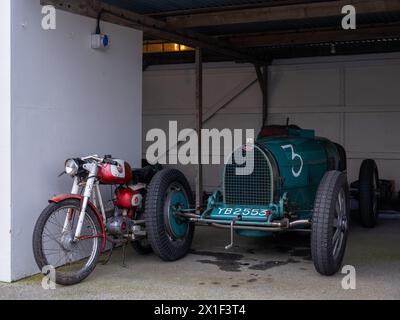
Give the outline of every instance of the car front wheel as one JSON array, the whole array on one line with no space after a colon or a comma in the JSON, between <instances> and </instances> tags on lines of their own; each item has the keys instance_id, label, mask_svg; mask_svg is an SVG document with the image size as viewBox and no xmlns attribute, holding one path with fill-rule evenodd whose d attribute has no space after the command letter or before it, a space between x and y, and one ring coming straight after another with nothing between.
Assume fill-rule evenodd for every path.
<instances>
[{"instance_id":1,"label":"car front wheel","mask_svg":"<svg viewBox=\"0 0 400 320\"><path fill-rule=\"evenodd\" d=\"M348 233L349 211L349 194L346 174L338 171L327 171L320 183L316 196L312 221L311 244L311 252L315 268L320 274L329 276L338 272L341 266L345 251Z\"/></svg>"}]
</instances>

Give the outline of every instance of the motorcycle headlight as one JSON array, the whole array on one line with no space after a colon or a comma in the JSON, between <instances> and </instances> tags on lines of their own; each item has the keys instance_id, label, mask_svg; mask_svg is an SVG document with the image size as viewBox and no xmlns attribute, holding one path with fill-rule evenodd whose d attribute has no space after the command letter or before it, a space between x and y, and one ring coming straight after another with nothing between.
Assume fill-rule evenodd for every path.
<instances>
[{"instance_id":1,"label":"motorcycle headlight","mask_svg":"<svg viewBox=\"0 0 400 320\"><path fill-rule=\"evenodd\" d=\"M74 176L78 173L79 169L79 166L77 162L73 159L70 159L66 161L65 166L65 171L68 175L73 176Z\"/></svg>"}]
</instances>

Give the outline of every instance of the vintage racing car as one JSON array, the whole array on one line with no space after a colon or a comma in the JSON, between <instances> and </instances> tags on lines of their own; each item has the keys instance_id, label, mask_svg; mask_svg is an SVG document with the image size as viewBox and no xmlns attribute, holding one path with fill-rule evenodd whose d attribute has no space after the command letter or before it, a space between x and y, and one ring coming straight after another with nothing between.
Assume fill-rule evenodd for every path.
<instances>
[{"instance_id":1,"label":"vintage racing car","mask_svg":"<svg viewBox=\"0 0 400 320\"><path fill-rule=\"evenodd\" d=\"M145 209L146 229L149 241L153 249L163 260L173 261L184 257L190 249L196 224L231 229L231 243L226 249L232 248L234 232L247 237L268 237L274 233L294 231L311 233L311 253L315 268L320 274L327 275L335 274L341 266L345 251L348 232L350 211L349 190L346 169L346 152L342 146L324 138L316 137L314 130L306 130L293 126L268 126L263 128L255 143L242 146L234 151L230 160L225 164L222 177L222 187L211 195L206 206L200 210L193 207L193 197L188 181L180 171L173 169L165 169L157 173L148 186ZM376 223L378 212L379 181L377 167L373 160L368 159L363 162L360 172L359 205L362 225L372 228ZM253 158L254 166L251 174L237 174L243 164L236 163L236 153Z\"/></svg>"}]
</instances>

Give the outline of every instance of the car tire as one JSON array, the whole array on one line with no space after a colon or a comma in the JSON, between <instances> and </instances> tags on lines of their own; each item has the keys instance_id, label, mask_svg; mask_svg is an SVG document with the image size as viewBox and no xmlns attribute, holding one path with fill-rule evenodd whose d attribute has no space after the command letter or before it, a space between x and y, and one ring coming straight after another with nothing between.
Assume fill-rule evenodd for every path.
<instances>
[{"instance_id":1,"label":"car tire","mask_svg":"<svg viewBox=\"0 0 400 320\"><path fill-rule=\"evenodd\" d=\"M327 171L321 181L316 196L313 213L311 236L311 250L312 258L316 271L323 275L329 276L338 272L342 264L346 246L348 231L348 225L350 208L349 201L349 191L346 174L338 171Z\"/></svg>"},{"instance_id":2,"label":"car tire","mask_svg":"<svg viewBox=\"0 0 400 320\"><path fill-rule=\"evenodd\" d=\"M149 185L146 199L145 212L146 229L148 235L148 239L155 253L164 261L175 261L182 258L189 252L193 238L194 232L194 223L177 218L173 213L174 207L180 207L186 209L193 207L193 196L188 182L184 175L179 171L174 169L164 169L156 174Z\"/></svg>"},{"instance_id":3,"label":"car tire","mask_svg":"<svg viewBox=\"0 0 400 320\"><path fill-rule=\"evenodd\" d=\"M360 168L359 177L359 206L360 222L363 227L368 228L372 228L376 226L378 220L379 210L379 201L378 197L379 185L379 180L378 169L375 161L371 159L368 159L363 161Z\"/></svg>"}]
</instances>

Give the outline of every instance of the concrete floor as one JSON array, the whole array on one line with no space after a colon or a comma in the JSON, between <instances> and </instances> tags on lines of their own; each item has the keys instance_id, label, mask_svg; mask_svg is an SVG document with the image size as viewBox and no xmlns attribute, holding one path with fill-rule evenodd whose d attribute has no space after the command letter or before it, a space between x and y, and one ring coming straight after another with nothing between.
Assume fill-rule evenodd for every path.
<instances>
[{"instance_id":1,"label":"concrete floor","mask_svg":"<svg viewBox=\"0 0 400 320\"><path fill-rule=\"evenodd\" d=\"M356 266L356 290L343 290L341 284L343 275L339 274L331 277L323 277L316 273L312 264L308 244L309 240L306 236L290 234L272 239L258 239L236 238L236 246L230 253L223 250L229 239L229 232L203 227L197 229L192 253L182 260L174 263L161 262L155 255L142 256L129 251L126 269L121 266L121 250L117 251L108 265L99 265L91 276L84 282L71 288L58 286L56 290L48 291L42 289L40 275L11 284L0 284L0 299L228 299L394 299L400 299L400 215L382 215L378 228L371 230L366 230L353 223L346 253L344 264Z\"/></svg>"}]
</instances>

